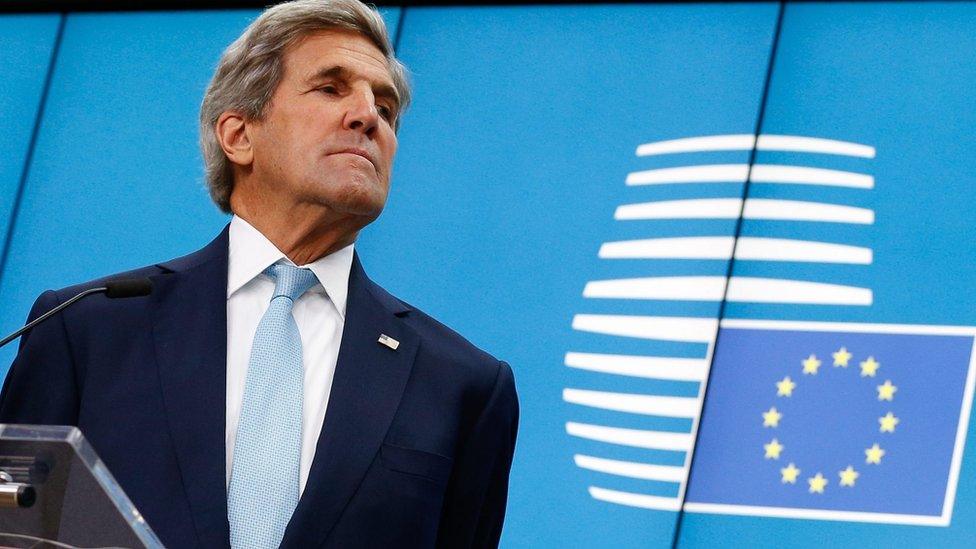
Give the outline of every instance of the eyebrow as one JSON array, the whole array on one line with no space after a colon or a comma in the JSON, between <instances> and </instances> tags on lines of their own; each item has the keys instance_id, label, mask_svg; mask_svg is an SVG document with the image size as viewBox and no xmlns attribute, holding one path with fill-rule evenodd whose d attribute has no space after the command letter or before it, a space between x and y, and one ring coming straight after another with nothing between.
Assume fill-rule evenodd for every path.
<instances>
[{"instance_id":1,"label":"eyebrow","mask_svg":"<svg viewBox=\"0 0 976 549\"><path fill-rule=\"evenodd\" d=\"M311 82L336 78L342 80L351 80L355 74L347 68L340 65L319 69L309 80ZM400 97L395 87L391 84L384 82L377 83L372 81L371 85L374 95L394 101L397 111L400 105Z\"/></svg>"}]
</instances>

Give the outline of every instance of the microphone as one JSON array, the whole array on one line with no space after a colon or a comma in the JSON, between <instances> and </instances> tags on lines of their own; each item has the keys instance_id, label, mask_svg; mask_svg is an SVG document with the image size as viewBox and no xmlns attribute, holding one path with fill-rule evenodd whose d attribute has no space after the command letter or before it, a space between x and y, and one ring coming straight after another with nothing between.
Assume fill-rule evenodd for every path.
<instances>
[{"instance_id":1,"label":"microphone","mask_svg":"<svg viewBox=\"0 0 976 549\"><path fill-rule=\"evenodd\" d=\"M132 279L121 279L110 281L105 284L105 292L107 297L112 298L122 298L146 296L151 294L153 288L151 281L147 278L134 278Z\"/></svg>"},{"instance_id":2,"label":"microphone","mask_svg":"<svg viewBox=\"0 0 976 549\"><path fill-rule=\"evenodd\" d=\"M50 317L81 299L90 295L98 293L105 293L108 298L126 298L150 295L152 291L152 282L147 278L133 278L131 279L119 279L106 282L104 286L88 289L83 291L42 315L0 341L0 347L2 347Z\"/></svg>"}]
</instances>

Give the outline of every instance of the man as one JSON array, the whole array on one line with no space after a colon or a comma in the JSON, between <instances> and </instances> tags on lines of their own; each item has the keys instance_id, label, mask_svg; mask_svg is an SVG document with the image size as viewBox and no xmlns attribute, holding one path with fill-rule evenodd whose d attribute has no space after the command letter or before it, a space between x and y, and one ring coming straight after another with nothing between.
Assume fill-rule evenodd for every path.
<instances>
[{"instance_id":1,"label":"man","mask_svg":"<svg viewBox=\"0 0 976 549\"><path fill-rule=\"evenodd\" d=\"M201 136L211 194L221 208L234 215L228 227L205 248L187 256L113 277L148 277L154 286L151 296L113 300L100 296L88 297L25 335L0 397L0 422L78 425L165 545L172 547L477 547L498 545L519 412L511 370L431 318L385 292L366 277L352 246L360 230L379 215L387 196L400 116L410 94L379 15L355 0L300 0L268 9L224 53L201 109ZM32 319L98 281L41 295L30 313Z\"/></svg>"}]
</instances>

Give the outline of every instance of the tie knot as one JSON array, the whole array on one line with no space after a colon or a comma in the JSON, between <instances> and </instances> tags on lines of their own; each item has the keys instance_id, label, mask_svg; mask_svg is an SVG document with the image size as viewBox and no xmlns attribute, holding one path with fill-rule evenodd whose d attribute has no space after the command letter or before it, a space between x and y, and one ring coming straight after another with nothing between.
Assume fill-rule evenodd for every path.
<instances>
[{"instance_id":1,"label":"tie knot","mask_svg":"<svg viewBox=\"0 0 976 549\"><path fill-rule=\"evenodd\" d=\"M288 297L291 301L295 301L317 282L317 278L311 270L284 264L275 264L265 269L264 273L275 280L275 287L272 299L282 296Z\"/></svg>"}]
</instances>

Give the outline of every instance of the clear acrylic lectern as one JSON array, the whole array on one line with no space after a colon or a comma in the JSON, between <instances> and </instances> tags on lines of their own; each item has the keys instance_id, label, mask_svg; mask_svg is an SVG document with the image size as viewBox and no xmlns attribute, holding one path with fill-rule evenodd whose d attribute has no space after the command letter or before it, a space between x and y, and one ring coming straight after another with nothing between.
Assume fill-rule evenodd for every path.
<instances>
[{"instance_id":1,"label":"clear acrylic lectern","mask_svg":"<svg viewBox=\"0 0 976 549\"><path fill-rule=\"evenodd\" d=\"M9 547L42 549L76 547L95 548L162 548L160 542L76 427L0 424L0 549Z\"/></svg>"}]
</instances>

